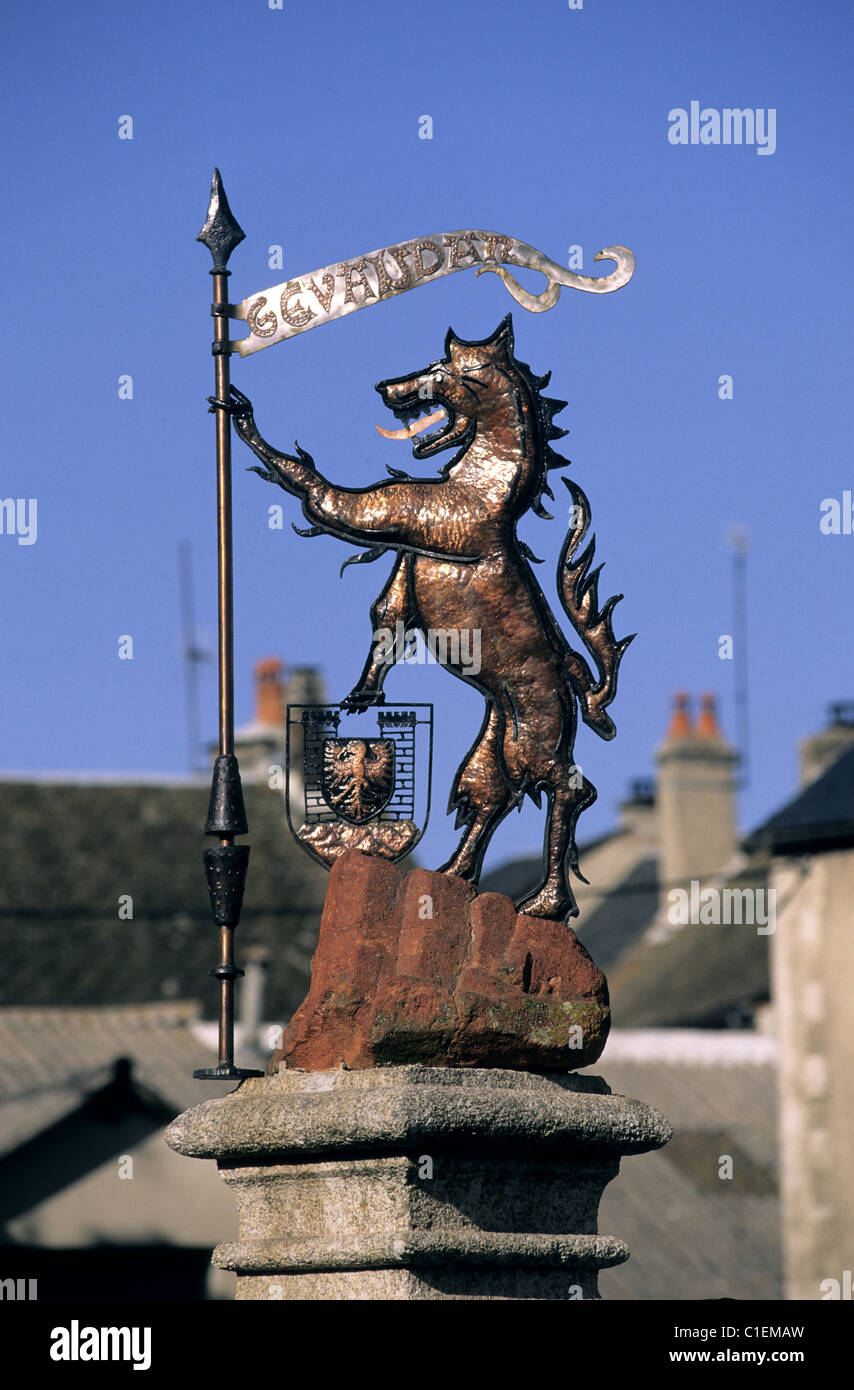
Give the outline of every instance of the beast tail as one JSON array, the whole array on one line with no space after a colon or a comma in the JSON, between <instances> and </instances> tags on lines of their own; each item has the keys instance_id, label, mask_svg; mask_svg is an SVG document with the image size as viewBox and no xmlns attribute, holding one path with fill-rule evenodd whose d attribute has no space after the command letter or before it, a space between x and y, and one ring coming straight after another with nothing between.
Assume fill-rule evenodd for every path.
<instances>
[{"instance_id":1,"label":"beast tail","mask_svg":"<svg viewBox=\"0 0 854 1390\"><path fill-rule=\"evenodd\" d=\"M617 641L611 623L613 610L623 595L614 595L598 609L598 578L602 565L588 573L595 551L595 536L577 559L576 553L589 528L591 517L590 504L582 489L564 476L564 482L573 500L572 524L563 545L558 563L557 588L564 610L595 663L598 679L594 678L585 658L570 648L568 673L578 693L583 721L604 739L609 740L615 736L616 728L606 710L617 694L617 676L622 655L636 634Z\"/></svg>"}]
</instances>

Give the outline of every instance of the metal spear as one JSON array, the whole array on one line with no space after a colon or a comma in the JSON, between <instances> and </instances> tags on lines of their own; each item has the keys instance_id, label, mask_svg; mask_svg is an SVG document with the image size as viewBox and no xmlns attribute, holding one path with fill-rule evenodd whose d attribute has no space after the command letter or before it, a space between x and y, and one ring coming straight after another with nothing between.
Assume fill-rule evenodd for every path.
<instances>
[{"instance_id":1,"label":"metal spear","mask_svg":"<svg viewBox=\"0 0 854 1390\"><path fill-rule=\"evenodd\" d=\"M245 973L234 964L234 933L239 921L248 864L249 846L234 844L235 836L248 834L238 762L234 752L234 676L231 464L230 367L228 283L227 261L245 235L230 210L219 171L214 169L207 219L197 239L208 247L212 255L214 337L212 347L215 369L215 394L210 403L216 418L218 567L219 754L215 761L205 834L218 837L219 845L205 850L203 855L214 920L220 932L220 963L209 973L219 981L219 1061L216 1068L194 1070L194 1077L207 1080L238 1080L264 1073L234 1066L234 980Z\"/></svg>"}]
</instances>

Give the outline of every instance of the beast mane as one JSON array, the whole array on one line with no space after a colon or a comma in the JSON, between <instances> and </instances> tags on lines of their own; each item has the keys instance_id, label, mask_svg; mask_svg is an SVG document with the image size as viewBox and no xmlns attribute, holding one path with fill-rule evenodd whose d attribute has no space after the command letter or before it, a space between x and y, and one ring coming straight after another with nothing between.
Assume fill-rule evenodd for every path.
<instances>
[{"instance_id":1,"label":"beast mane","mask_svg":"<svg viewBox=\"0 0 854 1390\"><path fill-rule=\"evenodd\" d=\"M568 402L542 395L552 376L551 370L541 376L535 375L529 365L513 356L512 345L508 351L508 362L516 370L524 382L532 399L538 423L540 435L535 463L538 469L537 487L529 508L542 519L551 520L554 516L545 509L542 500L544 494L554 501L554 495L547 478L550 471L571 466L571 461L556 452L551 442L568 435L569 431L554 424L554 417L567 406Z\"/></svg>"}]
</instances>

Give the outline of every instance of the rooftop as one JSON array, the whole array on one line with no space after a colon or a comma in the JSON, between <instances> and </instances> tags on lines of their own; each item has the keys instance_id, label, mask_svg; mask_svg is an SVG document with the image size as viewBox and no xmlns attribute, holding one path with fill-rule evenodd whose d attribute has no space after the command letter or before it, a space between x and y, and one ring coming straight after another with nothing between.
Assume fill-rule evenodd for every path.
<instances>
[{"instance_id":1,"label":"rooftop","mask_svg":"<svg viewBox=\"0 0 854 1390\"><path fill-rule=\"evenodd\" d=\"M4 870L0 887L0 946L4 961L0 990L1 1005L128 1005L160 1000L200 998L207 1013L215 1013L215 985L207 976L216 959L217 941L202 865L202 851L211 843L202 833L209 798L209 779L140 780L116 779L0 779L0 811ZM284 1024L304 996L328 876L293 841L287 827L282 794L260 783L244 785L252 858L237 945L238 964L251 946L266 946L270 960L267 1013Z\"/></svg>"},{"instance_id":2,"label":"rooftop","mask_svg":"<svg viewBox=\"0 0 854 1390\"><path fill-rule=\"evenodd\" d=\"M814 781L802 789L796 796L749 835L743 843L746 850L766 849L776 854L793 854L842 848L854 845L854 746L850 746Z\"/></svg>"}]
</instances>

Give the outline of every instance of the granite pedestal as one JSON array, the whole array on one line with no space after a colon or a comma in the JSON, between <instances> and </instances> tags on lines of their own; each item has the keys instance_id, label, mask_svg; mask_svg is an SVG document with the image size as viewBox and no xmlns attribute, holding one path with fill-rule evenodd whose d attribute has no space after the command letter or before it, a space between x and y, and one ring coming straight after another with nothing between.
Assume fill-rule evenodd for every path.
<instances>
[{"instance_id":1,"label":"granite pedestal","mask_svg":"<svg viewBox=\"0 0 854 1390\"><path fill-rule=\"evenodd\" d=\"M662 1146L672 1133L665 1118L643 1102L611 1094L601 1078L554 1072L405 1065L329 1071L278 1070L277 1074L244 1082L234 1093L184 1112L167 1130L167 1143L184 1155L215 1160L235 1196L239 1217L238 1240L215 1249L213 1263L236 1274L238 1300L442 1299L596 1299L598 1270L624 1262L629 1252L617 1235L596 1233L601 1192L618 1171L620 1158Z\"/></svg>"}]
</instances>

